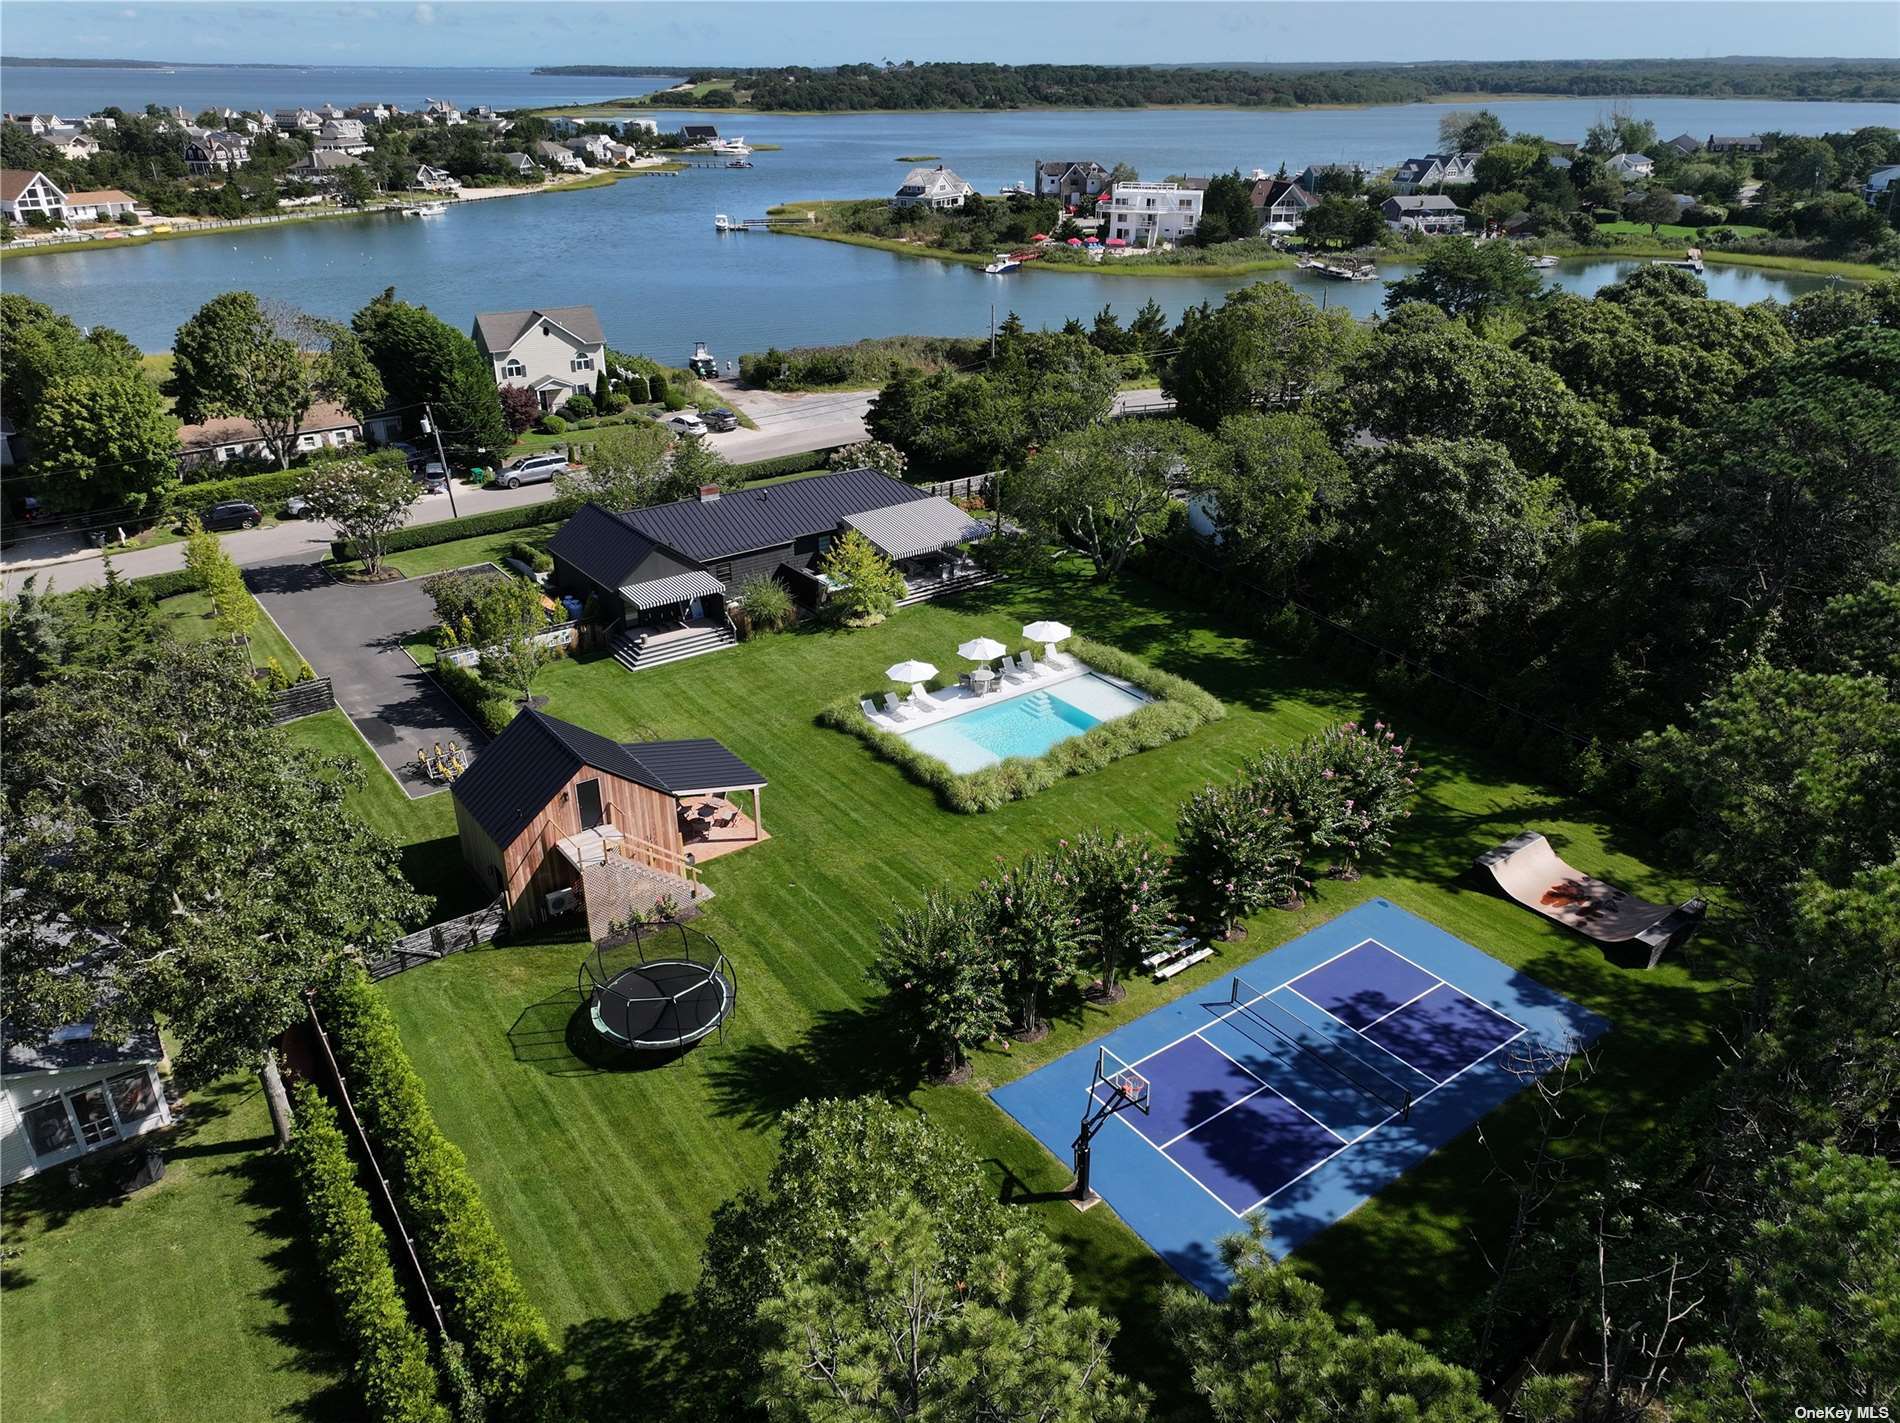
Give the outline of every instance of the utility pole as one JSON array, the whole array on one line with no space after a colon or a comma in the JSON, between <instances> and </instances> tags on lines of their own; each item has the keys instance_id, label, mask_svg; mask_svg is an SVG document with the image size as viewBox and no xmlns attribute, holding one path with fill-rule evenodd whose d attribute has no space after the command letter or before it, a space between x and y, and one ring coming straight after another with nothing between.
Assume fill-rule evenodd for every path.
<instances>
[{"instance_id":1,"label":"utility pole","mask_svg":"<svg viewBox=\"0 0 1900 1423\"><path fill-rule=\"evenodd\" d=\"M452 517L460 518L453 490L453 472L449 467L443 447L438 423L434 420L431 404L424 402L424 430L433 435L438 455L438 461L444 471L446 488L451 502Z\"/></svg>"},{"instance_id":2,"label":"utility pole","mask_svg":"<svg viewBox=\"0 0 1900 1423\"><path fill-rule=\"evenodd\" d=\"M994 363L996 355L996 334L995 309L993 301L990 305L990 322L989 351L990 361Z\"/></svg>"}]
</instances>

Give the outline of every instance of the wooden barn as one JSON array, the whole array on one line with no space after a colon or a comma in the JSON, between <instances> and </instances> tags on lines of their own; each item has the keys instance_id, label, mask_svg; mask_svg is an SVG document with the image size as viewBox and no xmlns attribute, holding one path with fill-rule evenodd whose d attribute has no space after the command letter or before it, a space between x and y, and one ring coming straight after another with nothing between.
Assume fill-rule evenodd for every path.
<instances>
[{"instance_id":1,"label":"wooden barn","mask_svg":"<svg viewBox=\"0 0 1900 1423\"><path fill-rule=\"evenodd\" d=\"M656 892L674 887L681 902L699 895L697 866L702 860L764 839L761 805L765 779L715 739L620 743L534 710L523 710L454 783L452 791L463 857L485 888L507 899L510 927L524 928L582 907L583 884L603 882L585 873L607 864L648 882ZM752 814L746 815L729 796L749 791Z\"/></svg>"}]
</instances>

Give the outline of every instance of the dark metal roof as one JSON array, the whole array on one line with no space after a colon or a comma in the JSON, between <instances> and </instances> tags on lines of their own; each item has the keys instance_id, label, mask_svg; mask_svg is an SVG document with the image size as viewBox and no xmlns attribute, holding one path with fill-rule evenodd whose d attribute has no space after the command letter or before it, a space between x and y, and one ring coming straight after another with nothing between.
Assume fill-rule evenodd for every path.
<instances>
[{"instance_id":1,"label":"dark metal roof","mask_svg":"<svg viewBox=\"0 0 1900 1423\"><path fill-rule=\"evenodd\" d=\"M651 541L627 527L618 516L599 504L587 503L563 524L547 545L550 554L563 559L583 575L605 588L619 588L656 549ZM690 565L681 564L675 571L687 571ZM653 577L666 576L666 572L656 572Z\"/></svg>"},{"instance_id":2,"label":"dark metal roof","mask_svg":"<svg viewBox=\"0 0 1900 1423\"><path fill-rule=\"evenodd\" d=\"M657 543L702 563L792 543L797 539L833 531L846 516L931 497L925 492L873 469L856 469L798 479L754 489L741 489L709 501L695 498L634 510L618 516L620 523Z\"/></svg>"},{"instance_id":3,"label":"dark metal roof","mask_svg":"<svg viewBox=\"0 0 1900 1423\"><path fill-rule=\"evenodd\" d=\"M673 795L767 785L766 778L716 740L708 738L629 743L623 747Z\"/></svg>"},{"instance_id":4,"label":"dark metal roof","mask_svg":"<svg viewBox=\"0 0 1900 1423\"><path fill-rule=\"evenodd\" d=\"M534 709L524 709L453 784L452 793L498 846L506 849L582 766L590 766L606 774L671 795L700 790L765 784L764 779L714 739L622 744ZM649 750L658 764L648 764Z\"/></svg>"},{"instance_id":5,"label":"dark metal roof","mask_svg":"<svg viewBox=\"0 0 1900 1423\"><path fill-rule=\"evenodd\" d=\"M4 1054L0 1061L0 1072L7 1076L39 1072L57 1072L92 1067L159 1062L163 1054L156 1025L148 1019L127 1039L118 1042L94 1037L91 1019L56 1030L51 1041L40 1045L16 1039L11 1023L0 1023L0 1038L4 1038Z\"/></svg>"}]
</instances>

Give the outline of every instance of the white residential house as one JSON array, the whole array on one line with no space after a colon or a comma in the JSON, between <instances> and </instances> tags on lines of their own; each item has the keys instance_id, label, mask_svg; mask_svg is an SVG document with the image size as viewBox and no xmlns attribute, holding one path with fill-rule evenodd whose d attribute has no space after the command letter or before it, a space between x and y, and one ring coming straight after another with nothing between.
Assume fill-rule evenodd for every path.
<instances>
[{"instance_id":1,"label":"white residential house","mask_svg":"<svg viewBox=\"0 0 1900 1423\"><path fill-rule=\"evenodd\" d=\"M461 185L459 180L446 170L423 164L418 166L415 179L415 187L423 191L436 192L453 192L459 190Z\"/></svg>"},{"instance_id":2,"label":"white residential house","mask_svg":"<svg viewBox=\"0 0 1900 1423\"><path fill-rule=\"evenodd\" d=\"M535 392L543 410L556 410L575 394L591 394L607 360L604 335L597 315L591 305L476 314L471 335L490 366L498 386L523 386Z\"/></svg>"},{"instance_id":3,"label":"white residential house","mask_svg":"<svg viewBox=\"0 0 1900 1423\"><path fill-rule=\"evenodd\" d=\"M246 135L226 130L194 131L185 140L183 155L188 172L196 176L203 176L216 172L229 172L246 165L250 159L250 141Z\"/></svg>"},{"instance_id":4,"label":"white residential house","mask_svg":"<svg viewBox=\"0 0 1900 1423\"><path fill-rule=\"evenodd\" d=\"M381 123L399 115L403 112L399 106L387 103L377 102L355 105L347 110L346 117L365 122Z\"/></svg>"},{"instance_id":5,"label":"white residential house","mask_svg":"<svg viewBox=\"0 0 1900 1423\"><path fill-rule=\"evenodd\" d=\"M8 1185L170 1125L172 1115L159 1074L166 1061L156 1026L150 1022L123 1042L96 1037L90 1020L56 1029L44 1046L20 1042L4 1024L4 1053L0 1055L0 1185Z\"/></svg>"},{"instance_id":6,"label":"white residential house","mask_svg":"<svg viewBox=\"0 0 1900 1423\"><path fill-rule=\"evenodd\" d=\"M509 152L499 155L500 162L512 176L525 179L537 177L541 171L529 155L519 152Z\"/></svg>"},{"instance_id":7,"label":"white residential house","mask_svg":"<svg viewBox=\"0 0 1900 1423\"><path fill-rule=\"evenodd\" d=\"M461 111L451 102L432 98L428 99L422 112L431 121L444 126L453 126L463 124L465 119Z\"/></svg>"},{"instance_id":8,"label":"white residential house","mask_svg":"<svg viewBox=\"0 0 1900 1423\"><path fill-rule=\"evenodd\" d=\"M538 140L532 146L534 158L544 166L563 172L576 173L584 171L587 166L580 155L559 143L549 140Z\"/></svg>"},{"instance_id":9,"label":"white residential house","mask_svg":"<svg viewBox=\"0 0 1900 1423\"><path fill-rule=\"evenodd\" d=\"M1861 190L1864 198L1870 205L1888 201L1900 184L1900 165L1882 167L1872 172Z\"/></svg>"},{"instance_id":10,"label":"white residential house","mask_svg":"<svg viewBox=\"0 0 1900 1423\"><path fill-rule=\"evenodd\" d=\"M1074 204L1080 197L1097 197L1110 186L1110 171L1097 162L1090 160L1043 160L1035 163L1033 190L1037 196L1055 197L1067 204Z\"/></svg>"},{"instance_id":11,"label":"white residential house","mask_svg":"<svg viewBox=\"0 0 1900 1423\"><path fill-rule=\"evenodd\" d=\"M1259 220L1258 231L1271 234L1286 234L1298 231L1305 213L1320 202L1318 198L1297 181L1266 178L1255 181L1250 197Z\"/></svg>"},{"instance_id":12,"label":"white residential house","mask_svg":"<svg viewBox=\"0 0 1900 1423\"><path fill-rule=\"evenodd\" d=\"M79 223L115 221L121 217L138 215L135 198L119 190L107 189L69 192L66 196L66 215L69 222Z\"/></svg>"},{"instance_id":13,"label":"white residential house","mask_svg":"<svg viewBox=\"0 0 1900 1423\"><path fill-rule=\"evenodd\" d=\"M337 151L315 150L288 171L290 176L310 183L327 185L336 183L345 169L362 167L360 157Z\"/></svg>"},{"instance_id":14,"label":"white residential house","mask_svg":"<svg viewBox=\"0 0 1900 1423\"><path fill-rule=\"evenodd\" d=\"M1654 160L1642 153L1619 153L1605 163L1607 171L1625 180L1648 178L1654 171Z\"/></svg>"},{"instance_id":15,"label":"white residential house","mask_svg":"<svg viewBox=\"0 0 1900 1423\"><path fill-rule=\"evenodd\" d=\"M372 145L367 141L363 121L346 118L326 121L316 136L315 147L318 151L339 152L358 156L372 151Z\"/></svg>"},{"instance_id":16,"label":"white residential house","mask_svg":"<svg viewBox=\"0 0 1900 1423\"><path fill-rule=\"evenodd\" d=\"M275 111L274 117L276 126L286 131L299 131L310 134L318 132L322 128L324 117L315 110L301 107L287 109L280 109Z\"/></svg>"},{"instance_id":17,"label":"white residential house","mask_svg":"<svg viewBox=\"0 0 1900 1423\"><path fill-rule=\"evenodd\" d=\"M0 170L0 216L13 223L25 223L33 214L42 214L56 224L65 219L66 194L43 173L36 170Z\"/></svg>"},{"instance_id":18,"label":"white residential house","mask_svg":"<svg viewBox=\"0 0 1900 1423\"><path fill-rule=\"evenodd\" d=\"M650 136L658 136L658 124L656 120L646 119L627 119L616 121L621 132L631 131L644 133Z\"/></svg>"},{"instance_id":19,"label":"white residential house","mask_svg":"<svg viewBox=\"0 0 1900 1423\"><path fill-rule=\"evenodd\" d=\"M1393 185L1394 191L1402 195L1426 191L1437 191L1445 187L1472 183L1475 179L1475 165L1479 155L1472 153L1432 154L1407 160L1394 172Z\"/></svg>"},{"instance_id":20,"label":"white residential house","mask_svg":"<svg viewBox=\"0 0 1900 1423\"><path fill-rule=\"evenodd\" d=\"M69 161L83 161L95 155L100 149L99 141L77 126L64 126L45 130L39 137L40 142Z\"/></svg>"},{"instance_id":21,"label":"white residential house","mask_svg":"<svg viewBox=\"0 0 1900 1423\"><path fill-rule=\"evenodd\" d=\"M116 118L102 114L93 114L79 121L80 126L93 131L116 131L117 127Z\"/></svg>"},{"instance_id":22,"label":"white residential house","mask_svg":"<svg viewBox=\"0 0 1900 1423\"><path fill-rule=\"evenodd\" d=\"M70 126L67 121L53 113L38 114L8 115L10 120L23 126L35 137L39 137L50 129L55 129Z\"/></svg>"},{"instance_id":23,"label":"white residential house","mask_svg":"<svg viewBox=\"0 0 1900 1423\"><path fill-rule=\"evenodd\" d=\"M616 161L613 150L619 149L624 150L624 146L615 143L604 135L590 134L568 139L563 147L597 166L608 166Z\"/></svg>"},{"instance_id":24,"label":"white residential house","mask_svg":"<svg viewBox=\"0 0 1900 1423\"><path fill-rule=\"evenodd\" d=\"M178 432L180 469L210 464L222 464L235 460L272 462L275 457L255 425L243 419L229 418L182 426ZM328 402L317 402L306 413L295 436L295 453L304 454L323 448L344 448L364 442L363 424L341 406Z\"/></svg>"},{"instance_id":25,"label":"white residential house","mask_svg":"<svg viewBox=\"0 0 1900 1423\"><path fill-rule=\"evenodd\" d=\"M1101 231L1106 238L1118 239L1133 247L1154 247L1179 241L1196 231L1202 211L1203 189L1175 183L1131 182L1115 184L1106 202L1098 203L1098 215L1102 220Z\"/></svg>"},{"instance_id":26,"label":"white residential house","mask_svg":"<svg viewBox=\"0 0 1900 1423\"><path fill-rule=\"evenodd\" d=\"M889 202L891 208L928 207L934 209L959 209L975 191L974 187L941 163L933 167L919 166L910 170Z\"/></svg>"},{"instance_id":27,"label":"white residential house","mask_svg":"<svg viewBox=\"0 0 1900 1423\"><path fill-rule=\"evenodd\" d=\"M1392 196L1382 203L1380 209L1388 227L1393 231L1432 234L1462 234L1466 228L1466 217L1458 209L1455 200L1442 194L1408 194Z\"/></svg>"},{"instance_id":28,"label":"white residential house","mask_svg":"<svg viewBox=\"0 0 1900 1423\"><path fill-rule=\"evenodd\" d=\"M475 104L467 112L467 117L471 120L481 120L499 117L498 112L491 106L484 104ZM572 123L568 120L561 119L557 122Z\"/></svg>"},{"instance_id":29,"label":"white residential house","mask_svg":"<svg viewBox=\"0 0 1900 1423\"><path fill-rule=\"evenodd\" d=\"M318 114L327 121L346 117L346 111L333 103L325 102L317 107Z\"/></svg>"}]
</instances>

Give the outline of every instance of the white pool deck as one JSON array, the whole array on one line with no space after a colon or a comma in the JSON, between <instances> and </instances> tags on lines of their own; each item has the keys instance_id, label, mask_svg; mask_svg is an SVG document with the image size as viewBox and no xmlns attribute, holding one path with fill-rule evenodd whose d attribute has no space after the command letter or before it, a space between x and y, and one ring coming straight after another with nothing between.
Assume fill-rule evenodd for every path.
<instances>
[{"instance_id":1,"label":"white pool deck","mask_svg":"<svg viewBox=\"0 0 1900 1423\"><path fill-rule=\"evenodd\" d=\"M899 699L901 716L894 717L867 700L860 703L866 718L880 730L901 734L949 721L967 712L1004 703L1016 697L1094 676L1145 702L1153 698L1133 684L1099 671L1059 653L1056 661L1036 661L1034 674L1017 674L1001 679L1000 689L981 696L961 685L923 694L921 701L908 695Z\"/></svg>"}]
</instances>

